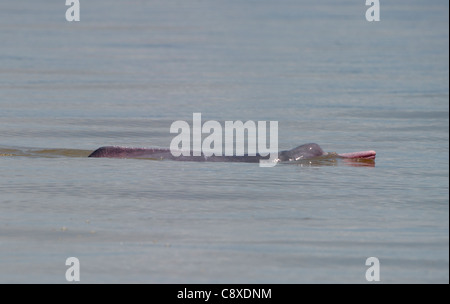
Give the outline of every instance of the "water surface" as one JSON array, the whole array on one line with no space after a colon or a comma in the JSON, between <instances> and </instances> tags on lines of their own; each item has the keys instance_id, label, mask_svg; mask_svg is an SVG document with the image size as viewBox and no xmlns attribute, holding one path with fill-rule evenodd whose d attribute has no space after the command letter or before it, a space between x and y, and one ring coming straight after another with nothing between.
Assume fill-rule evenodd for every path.
<instances>
[{"instance_id":1,"label":"water surface","mask_svg":"<svg viewBox=\"0 0 450 304\"><path fill-rule=\"evenodd\" d=\"M365 21L366 5L352 1L177 1L82 1L80 23L65 22L65 4L52 1L3 1L0 10L0 283L65 283L66 258L76 256L81 262L81 282L210 283L366 283L366 258L376 256L381 262L381 283L448 283L449 279L449 116L448 1L401 1L381 2L381 22ZM279 121L279 149L290 149L303 143L316 142L327 152L378 151L374 166L353 166L341 161L334 163L307 163L261 168L255 164L229 163L200 163L123 159L92 159L85 157L99 146L114 145L168 148L174 135L168 132L173 120L191 121L193 112L200 112L205 120Z\"/></svg>"}]
</instances>

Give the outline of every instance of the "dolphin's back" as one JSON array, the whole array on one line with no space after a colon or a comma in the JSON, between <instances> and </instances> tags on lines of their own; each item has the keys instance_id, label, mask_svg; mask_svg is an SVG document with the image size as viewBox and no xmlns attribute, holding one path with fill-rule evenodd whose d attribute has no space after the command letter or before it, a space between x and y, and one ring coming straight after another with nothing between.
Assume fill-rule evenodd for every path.
<instances>
[{"instance_id":1,"label":"dolphin's back","mask_svg":"<svg viewBox=\"0 0 450 304\"><path fill-rule=\"evenodd\" d=\"M89 155L89 157L98 157L121 158L162 158L166 159L169 158L173 158L172 154L171 154L169 149L145 148L134 148L114 146L104 146L106 147L101 147L96 150Z\"/></svg>"},{"instance_id":2,"label":"dolphin's back","mask_svg":"<svg viewBox=\"0 0 450 304\"><path fill-rule=\"evenodd\" d=\"M263 157L258 154L254 156L245 155L243 156L205 156L202 152L200 156L187 155L173 156L169 149L147 148L134 148L114 146L106 146L97 149L88 156L91 157L125 158L140 158L163 159L182 161L200 161L223 162L258 162L262 159L268 159L268 156ZM279 161L292 161L312 158L325 155L320 146L314 143L309 143L297 147L291 150L283 151L279 152Z\"/></svg>"}]
</instances>

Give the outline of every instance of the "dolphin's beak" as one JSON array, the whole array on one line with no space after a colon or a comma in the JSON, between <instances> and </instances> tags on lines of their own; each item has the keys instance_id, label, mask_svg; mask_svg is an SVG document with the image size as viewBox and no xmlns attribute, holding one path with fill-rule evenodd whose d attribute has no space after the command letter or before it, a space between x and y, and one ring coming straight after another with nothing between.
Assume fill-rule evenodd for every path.
<instances>
[{"instance_id":1,"label":"dolphin's beak","mask_svg":"<svg viewBox=\"0 0 450 304\"><path fill-rule=\"evenodd\" d=\"M376 155L376 152L372 150L368 151L363 151L346 153L338 154L338 156L345 158L356 158L371 159L375 159Z\"/></svg>"}]
</instances>

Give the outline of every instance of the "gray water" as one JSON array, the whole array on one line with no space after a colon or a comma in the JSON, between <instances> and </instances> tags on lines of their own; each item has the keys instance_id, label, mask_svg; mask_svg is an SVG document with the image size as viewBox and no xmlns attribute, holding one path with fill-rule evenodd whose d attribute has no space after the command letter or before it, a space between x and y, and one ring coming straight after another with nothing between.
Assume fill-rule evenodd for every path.
<instances>
[{"instance_id":1,"label":"gray water","mask_svg":"<svg viewBox=\"0 0 450 304\"><path fill-rule=\"evenodd\" d=\"M379 258L381 283L449 283L449 1L381 1L380 22L366 22L364 1L277 1L273 0L207 1L81 1L81 22L66 22L64 1L1 1L0 6L0 283L64 283L68 256L80 259L80 283L366 283L367 257ZM279 149L290 149L302 143L316 142L327 152L378 151L375 162L316 162L261 168L257 164L180 162L128 159L92 159L85 156L102 145L168 148L174 135L169 133L170 124L177 120L191 121L195 111L205 120L279 121Z\"/></svg>"}]
</instances>

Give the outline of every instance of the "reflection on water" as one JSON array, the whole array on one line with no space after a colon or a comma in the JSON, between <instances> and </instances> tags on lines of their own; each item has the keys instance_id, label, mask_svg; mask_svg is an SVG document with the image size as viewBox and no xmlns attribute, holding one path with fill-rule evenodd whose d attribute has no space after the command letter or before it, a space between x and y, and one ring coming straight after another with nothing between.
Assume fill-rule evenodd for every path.
<instances>
[{"instance_id":1,"label":"reflection on water","mask_svg":"<svg viewBox=\"0 0 450 304\"><path fill-rule=\"evenodd\" d=\"M324 156L319 157L311 159L301 160L296 161L292 162L286 162L282 164L288 164L296 165L302 167L330 166L336 166L341 165L355 167L375 167L375 159L369 159L357 158L351 159L339 157L336 152L332 152Z\"/></svg>"}]
</instances>

